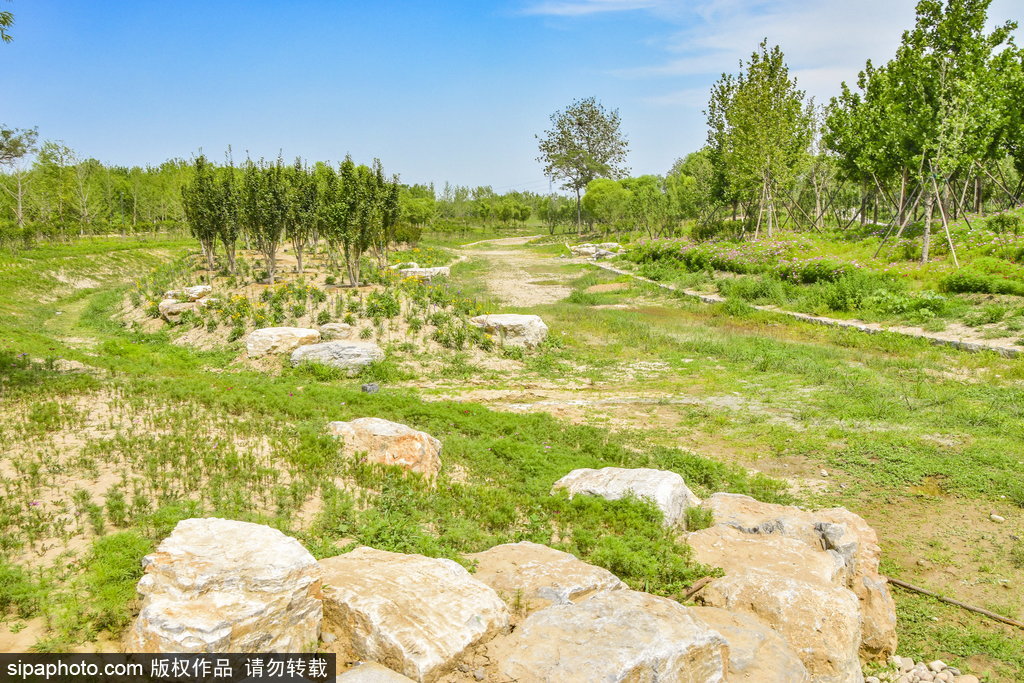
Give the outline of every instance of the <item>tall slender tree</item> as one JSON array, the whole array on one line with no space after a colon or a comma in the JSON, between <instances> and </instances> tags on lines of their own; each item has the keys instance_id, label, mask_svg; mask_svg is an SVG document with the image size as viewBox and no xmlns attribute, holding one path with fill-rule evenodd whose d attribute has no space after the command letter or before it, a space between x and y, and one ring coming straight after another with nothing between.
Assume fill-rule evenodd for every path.
<instances>
[{"instance_id":1,"label":"tall slender tree","mask_svg":"<svg viewBox=\"0 0 1024 683\"><path fill-rule=\"evenodd\" d=\"M582 231L581 197L584 190L594 178L621 178L628 172L625 166L628 142L620 129L620 118L618 110L607 111L593 96L575 101L566 108L551 115L552 128L544 132L543 137L538 135L540 156L536 160L544 165L544 174L553 180L561 181L564 188L573 191L576 197L577 228Z\"/></svg>"}]
</instances>

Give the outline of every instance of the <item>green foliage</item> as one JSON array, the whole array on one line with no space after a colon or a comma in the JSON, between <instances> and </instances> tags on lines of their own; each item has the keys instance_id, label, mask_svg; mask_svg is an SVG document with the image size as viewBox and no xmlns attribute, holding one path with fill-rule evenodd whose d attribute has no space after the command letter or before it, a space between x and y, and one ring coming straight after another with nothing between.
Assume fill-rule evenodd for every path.
<instances>
[{"instance_id":1,"label":"green foliage","mask_svg":"<svg viewBox=\"0 0 1024 683\"><path fill-rule=\"evenodd\" d=\"M142 557L153 550L153 541L134 532L127 531L97 538L86 561L86 569L83 575L83 585L89 596L84 619L88 619L95 631L105 630L115 637L129 625L132 616L126 605L136 598L136 585L143 574Z\"/></svg>"}]
</instances>

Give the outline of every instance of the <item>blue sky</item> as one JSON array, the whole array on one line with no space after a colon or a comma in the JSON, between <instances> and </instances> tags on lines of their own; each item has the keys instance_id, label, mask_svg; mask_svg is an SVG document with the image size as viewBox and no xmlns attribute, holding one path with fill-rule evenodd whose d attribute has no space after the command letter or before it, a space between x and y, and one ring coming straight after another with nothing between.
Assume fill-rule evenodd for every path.
<instances>
[{"instance_id":1,"label":"blue sky","mask_svg":"<svg viewBox=\"0 0 1024 683\"><path fill-rule=\"evenodd\" d=\"M81 156L118 164L147 164L203 152L218 159L230 144L237 155L301 157L337 161L348 152L361 162L377 157L406 182L454 183L547 191L548 185L536 160L535 134L544 131L551 113L579 97L593 96L620 112L631 149L629 164L634 173L664 173L676 158L701 147L706 133L702 113L710 86L723 71L734 71L764 36L782 47L802 86L821 101L836 93L840 80L852 80L867 58L882 62L891 56L914 15L911 0L500 0L493 2L350 2L342 0L210 1L174 0L17 0L3 5L15 14L14 43L0 46L0 123L18 127L38 126L42 138L63 140ZM991 19L1019 18L1019 0L994 0Z\"/></svg>"}]
</instances>

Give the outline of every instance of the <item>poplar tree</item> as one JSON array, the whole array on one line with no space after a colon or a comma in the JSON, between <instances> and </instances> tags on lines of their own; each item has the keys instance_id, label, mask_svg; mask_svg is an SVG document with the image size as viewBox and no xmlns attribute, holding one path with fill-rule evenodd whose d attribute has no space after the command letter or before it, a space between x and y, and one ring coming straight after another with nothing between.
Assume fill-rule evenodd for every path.
<instances>
[{"instance_id":1,"label":"poplar tree","mask_svg":"<svg viewBox=\"0 0 1024 683\"><path fill-rule=\"evenodd\" d=\"M199 241L207 262L208 270L215 271L215 246L218 236L218 229L220 224L221 200L215 181L213 166L208 162L204 155L200 154L193 163L194 174L190 182L182 187L182 205L191 234Z\"/></svg>"},{"instance_id":2,"label":"poplar tree","mask_svg":"<svg viewBox=\"0 0 1024 683\"><path fill-rule=\"evenodd\" d=\"M755 237L764 223L769 238L777 221L777 197L779 188L791 182L797 167L806 152L811 136L812 107L805 100L805 93L797 88L796 80L791 78L781 50L777 45L769 49L765 39L746 63L741 62L739 76L724 74L714 87L706 114L709 126L708 141L710 161L716 170L718 196L722 199L738 199L757 209Z\"/></svg>"}]
</instances>

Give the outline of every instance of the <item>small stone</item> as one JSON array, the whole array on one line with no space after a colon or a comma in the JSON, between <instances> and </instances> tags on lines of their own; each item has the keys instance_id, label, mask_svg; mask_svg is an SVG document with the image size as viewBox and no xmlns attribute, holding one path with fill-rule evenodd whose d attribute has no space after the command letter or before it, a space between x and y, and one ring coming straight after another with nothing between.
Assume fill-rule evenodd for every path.
<instances>
[{"instance_id":1,"label":"small stone","mask_svg":"<svg viewBox=\"0 0 1024 683\"><path fill-rule=\"evenodd\" d=\"M928 668L933 672L937 673L942 671L946 668L946 664L940 660L934 660L928 664Z\"/></svg>"},{"instance_id":2,"label":"small stone","mask_svg":"<svg viewBox=\"0 0 1024 683\"><path fill-rule=\"evenodd\" d=\"M895 655L891 655L887 660L889 665L893 667L900 668L902 665L902 657Z\"/></svg>"},{"instance_id":3,"label":"small stone","mask_svg":"<svg viewBox=\"0 0 1024 683\"><path fill-rule=\"evenodd\" d=\"M881 683L880 679L878 677L870 676L866 677L864 683Z\"/></svg>"},{"instance_id":4,"label":"small stone","mask_svg":"<svg viewBox=\"0 0 1024 683\"><path fill-rule=\"evenodd\" d=\"M485 672L483 668L479 668L473 671L473 676L476 681L483 681L485 678Z\"/></svg>"},{"instance_id":5,"label":"small stone","mask_svg":"<svg viewBox=\"0 0 1024 683\"><path fill-rule=\"evenodd\" d=\"M931 672L927 670L918 674L917 675L919 681L923 681L929 683L935 680L935 675Z\"/></svg>"},{"instance_id":6,"label":"small stone","mask_svg":"<svg viewBox=\"0 0 1024 683\"><path fill-rule=\"evenodd\" d=\"M820 476L824 477L828 477L829 475L828 471L823 469L820 472Z\"/></svg>"},{"instance_id":7,"label":"small stone","mask_svg":"<svg viewBox=\"0 0 1024 683\"><path fill-rule=\"evenodd\" d=\"M903 674L897 679L897 683L910 683L911 679L909 675L907 674Z\"/></svg>"},{"instance_id":8,"label":"small stone","mask_svg":"<svg viewBox=\"0 0 1024 683\"><path fill-rule=\"evenodd\" d=\"M1004 517L994 513L990 514L990 521L997 523L1003 523L1006 521Z\"/></svg>"},{"instance_id":9,"label":"small stone","mask_svg":"<svg viewBox=\"0 0 1024 683\"><path fill-rule=\"evenodd\" d=\"M914 662L912 658L906 657L901 657L899 667L901 673L905 673L911 671L914 667Z\"/></svg>"},{"instance_id":10,"label":"small stone","mask_svg":"<svg viewBox=\"0 0 1024 683\"><path fill-rule=\"evenodd\" d=\"M378 393L380 388L378 383L368 383L362 385L361 389L363 393L373 394Z\"/></svg>"},{"instance_id":11,"label":"small stone","mask_svg":"<svg viewBox=\"0 0 1024 683\"><path fill-rule=\"evenodd\" d=\"M336 635L332 633L324 632L322 635L322 640L325 644L329 644L333 643L336 639Z\"/></svg>"},{"instance_id":12,"label":"small stone","mask_svg":"<svg viewBox=\"0 0 1024 683\"><path fill-rule=\"evenodd\" d=\"M961 672L958 668L949 666L946 670L954 676L960 676Z\"/></svg>"}]
</instances>

